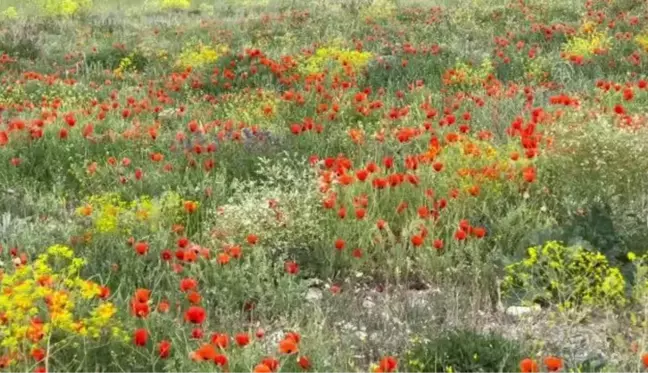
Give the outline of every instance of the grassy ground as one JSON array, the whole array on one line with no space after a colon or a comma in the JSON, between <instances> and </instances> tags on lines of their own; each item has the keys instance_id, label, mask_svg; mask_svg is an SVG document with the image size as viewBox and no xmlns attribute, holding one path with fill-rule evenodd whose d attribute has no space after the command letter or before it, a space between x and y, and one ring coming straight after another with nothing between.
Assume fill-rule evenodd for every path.
<instances>
[{"instance_id":1,"label":"grassy ground","mask_svg":"<svg viewBox=\"0 0 648 373\"><path fill-rule=\"evenodd\" d=\"M648 237L648 150L645 146L648 96L648 9L644 1L363 0L345 1L93 1L4 0L0 12L0 370L15 371L499 371L642 371L648 363L645 241Z\"/></svg>"}]
</instances>

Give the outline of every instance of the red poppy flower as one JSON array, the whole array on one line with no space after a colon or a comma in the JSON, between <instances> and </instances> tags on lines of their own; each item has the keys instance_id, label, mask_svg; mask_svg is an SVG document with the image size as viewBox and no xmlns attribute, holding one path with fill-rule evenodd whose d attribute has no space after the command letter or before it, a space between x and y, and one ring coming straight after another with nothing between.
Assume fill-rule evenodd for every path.
<instances>
[{"instance_id":1,"label":"red poppy flower","mask_svg":"<svg viewBox=\"0 0 648 373\"><path fill-rule=\"evenodd\" d=\"M33 359L37 362L43 361L45 359L46 355L46 351L42 348L35 348L31 351L31 355Z\"/></svg>"},{"instance_id":2,"label":"red poppy flower","mask_svg":"<svg viewBox=\"0 0 648 373\"><path fill-rule=\"evenodd\" d=\"M170 307L170 306L168 302L169 301L163 300L158 304L157 311L161 313L165 313L169 311Z\"/></svg>"},{"instance_id":3,"label":"red poppy flower","mask_svg":"<svg viewBox=\"0 0 648 373\"><path fill-rule=\"evenodd\" d=\"M486 234L486 229L483 227L475 227L472 229L472 233L475 237L479 238L483 238Z\"/></svg>"},{"instance_id":4,"label":"red poppy flower","mask_svg":"<svg viewBox=\"0 0 648 373\"><path fill-rule=\"evenodd\" d=\"M285 334L285 338L289 338L294 340L297 343L299 343L301 339L301 337L298 333L294 332L286 332Z\"/></svg>"},{"instance_id":5,"label":"red poppy flower","mask_svg":"<svg viewBox=\"0 0 648 373\"><path fill-rule=\"evenodd\" d=\"M531 166L524 169L523 170L523 177L526 182L531 183L536 179L536 173L535 169Z\"/></svg>"},{"instance_id":6,"label":"red poppy flower","mask_svg":"<svg viewBox=\"0 0 648 373\"><path fill-rule=\"evenodd\" d=\"M259 327L255 333L256 338L259 339L263 339L265 335L265 330Z\"/></svg>"},{"instance_id":7,"label":"red poppy flower","mask_svg":"<svg viewBox=\"0 0 648 373\"><path fill-rule=\"evenodd\" d=\"M202 339L204 335L204 333L202 329L200 328L194 328L192 331L191 335L193 339Z\"/></svg>"},{"instance_id":8,"label":"red poppy flower","mask_svg":"<svg viewBox=\"0 0 648 373\"><path fill-rule=\"evenodd\" d=\"M219 253L217 257L217 260L219 264L224 265L228 264L230 260L231 256L226 253Z\"/></svg>"},{"instance_id":9,"label":"red poppy flower","mask_svg":"<svg viewBox=\"0 0 648 373\"><path fill-rule=\"evenodd\" d=\"M393 372L398 367L398 363L396 359L391 356L386 356L380 360L380 364L378 366L381 370L381 372L388 373Z\"/></svg>"},{"instance_id":10,"label":"red poppy flower","mask_svg":"<svg viewBox=\"0 0 648 373\"><path fill-rule=\"evenodd\" d=\"M299 271L299 266L296 262L292 261L286 261L284 265L284 268L287 273L292 274L297 274Z\"/></svg>"},{"instance_id":11,"label":"red poppy flower","mask_svg":"<svg viewBox=\"0 0 648 373\"><path fill-rule=\"evenodd\" d=\"M198 204L196 202L192 201L185 201L184 204L184 208L186 213L190 214L194 213L197 209L198 208Z\"/></svg>"},{"instance_id":12,"label":"red poppy flower","mask_svg":"<svg viewBox=\"0 0 648 373\"><path fill-rule=\"evenodd\" d=\"M392 168L393 166L394 161L392 157L384 157L383 160L383 165L388 169Z\"/></svg>"},{"instance_id":13,"label":"red poppy flower","mask_svg":"<svg viewBox=\"0 0 648 373\"><path fill-rule=\"evenodd\" d=\"M177 246L180 248L186 248L189 244L190 243L188 238L186 237L180 237L177 241Z\"/></svg>"},{"instance_id":14,"label":"red poppy flower","mask_svg":"<svg viewBox=\"0 0 648 373\"><path fill-rule=\"evenodd\" d=\"M131 303L131 310L132 314L139 318L146 318L150 312L149 306L147 302L138 302L135 298Z\"/></svg>"},{"instance_id":15,"label":"red poppy flower","mask_svg":"<svg viewBox=\"0 0 648 373\"><path fill-rule=\"evenodd\" d=\"M186 312L184 317L185 321L190 322L196 324L202 324L206 318L206 314L205 310L201 307L197 306L191 306Z\"/></svg>"},{"instance_id":16,"label":"red poppy flower","mask_svg":"<svg viewBox=\"0 0 648 373\"><path fill-rule=\"evenodd\" d=\"M173 255L171 251L167 249L166 249L161 252L161 259L165 261L170 261L173 257Z\"/></svg>"},{"instance_id":17,"label":"red poppy flower","mask_svg":"<svg viewBox=\"0 0 648 373\"><path fill-rule=\"evenodd\" d=\"M145 346L147 343L148 337L148 333L146 329L140 328L135 331L133 337L133 341L136 346Z\"/></svg>"},{"instance_id":18,"label":"red poppy flower","mask_svg":"<svg viewBox=\"0 0 648 373\"><path fill-rule=\"evenodd\" d=\"M141 242L137 242L134 246L135 250L136 251L138 255L142 255L146 254L149 248L149 246L147 242L139 241Z\"/></svg>"},{"instance_id":19,"label":"red poppy flower","mask_svg":"<svg viewBox=\"0 0 648 373\"><path fill-rule=\"evenodd\" d=\"M134 299L138 302L140 302L145 303L149 301L149 299L151 292L150 290L142 288L138 288L135 292L135 294Z\"/></svg>"},{"instance_id":20,"label":"red poppy flower","mask_svg":"<svg viewBox=\"0 0 648 373\"><path fill-rule=\"evenodd\" d=\"M200 294L199 293L195 291L191 291L188 295L187 298L191 304L199 304L202 298Z\"/></svg>"},{"instance_id":21,"label":"red poppy flower","mask_svg":"<svg viewBox=\"0 0 648 373\"><path fill-rule=\"evenodd\" d=\"M185 278L181 280L180 285L180 290L184 292L186 292L190 290L193 290L197 288L197 281L191 278Z\"/></svg>"},{"instance_id":22,"label":"red poppy flower","mask_svg":"<svg viewBox=\"0 0 648 373\"><path fill-rule=\"evenodd\" d=\"M302 357L299 357L298 362L299 366L304 370L309 370L311 367L311 363L308 357L304 356L300 356Z\"/></svg>"},{"instance_id":23,"label":"red poppy flower","mask_svg":"<svg viewBox=\"0 0 648 373\"><path fill-rule=\"evenodd\" d=\"M213 360L216 365L219 366L226 366L228 363L228 359L225 355L221 354L216 354L216 355Z\"/></svg>"},{"instance_id":24,"label":"red poppy flower","mask_svg":"<svg viewBox=\"0 0 648 373\"><path fill-rule=\"evenodd\" d=\"M279 366L279 361L276 359L272 357L267 357L262 360L262 364L266 365L271 371L276 371Z\"/></svg>"},{"instance_id":25,"label":"red poppy flower","mask_svg":"<svg viewBox=\"0 0 648 373\"><path fill-rule=\"evenodd\" d=\"M520 368L520 372L523 373L535 373L539 372L538 366L536 362L530 358L526 358L521 361L519 366Z\"/></svg>"},{"instance_id":26,"label":"red poppy flower","mask_svg":"<svg viewBox=\"0 0 648 373\"><path fill-rule=\"evenodd\" d=\"M111 293L110 288L106 287L107 286L102 286L100 289L100 293L99 297L104 300L108 298L109 297Z\"/></svg>"},{"instance_id":27,"label":"red poppy flower","mask_svg":"<svg viewBox=\"0 0 648 373\"><path fill-rule=\"evenodd\" d=\"M360 181L365 181L368 176L369 172L367 170L363 169L356 171L356 178Z\"/></svg>"},{"instance_id":28,"label":"red poppy flower","mask_svg":"<svg viewBox=\"0 0 648 373\"><path fill-rule=\"evenodd\" d=\"M158 345L158 352L159 356L161 359L165 359L169 357L171 350L171 342L167 340L162 340Z\"/></svg>"},{"instance_id":29,"label":"red poppy flower","mask_svg":"<svg viewBox=\"0 0 648 373\"><path fill-rule=\"evenodd\" d=\"M238 346L243 347L249 344L250 342L250 337L248 333L239 333L235 335L235 340Z\"/></svg>"},{"instance_id":30,"label":"red poppy flower","mask_svg":"<svg viewBox=\"0 0 648 373\"><path fill-rule=\"evenodd\" d=\"M222 349L226 349L229 345L229 337L227 334L223 333L213 333L211 337L211 343L217 347L221 348Z\"/></svg>"}]
</instances>

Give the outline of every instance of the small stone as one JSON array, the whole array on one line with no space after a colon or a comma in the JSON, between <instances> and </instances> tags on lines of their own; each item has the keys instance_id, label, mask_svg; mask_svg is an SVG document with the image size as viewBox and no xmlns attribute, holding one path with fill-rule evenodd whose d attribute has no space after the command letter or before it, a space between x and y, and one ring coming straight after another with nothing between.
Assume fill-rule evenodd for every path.
<instances>
[{"instance_id":1,"label":"small stone","mask_svg":"<svg viewBox=\"0 0 648 373\"><path fill-rule=\"evenodd\" d=\"M534 312L540 310L540 307L536 305L537 306L531 307L515 306L511 306L506 309L506 314L512 316L520 316Z\"/></svg>"},{"instance_id":2,"label":"small stone","mask_svg":"<svg viewBox=\"0 0 648 373\"><path fill-rule=\"evenodd\" d=\"M323 295L321 290L316 288L309 288L306 295L306 300L314 302L322 299Z\"/></svg>"},{"instance_id":3,"label":"small stone","mask_svg":"<svg viewBox=\"0 0 648 373\"><path fill-rule=\"evenodd\" d=\"M356 337L362 341L366 341L367 339L367 333L362 331L357 331L354 333Z\"/></svg>"},{"instance_id":4,"label":"small stone","mask_svg":"<svg viewBox=\"0 0 648 373\"><path fill-rule=\"evenodd\" d=\"M368 299L364 299L362 303L362 306L367 309L373 309L371 308L375 307L375 303L370 299L366 298Z\"/></svg>"}]
</instances>

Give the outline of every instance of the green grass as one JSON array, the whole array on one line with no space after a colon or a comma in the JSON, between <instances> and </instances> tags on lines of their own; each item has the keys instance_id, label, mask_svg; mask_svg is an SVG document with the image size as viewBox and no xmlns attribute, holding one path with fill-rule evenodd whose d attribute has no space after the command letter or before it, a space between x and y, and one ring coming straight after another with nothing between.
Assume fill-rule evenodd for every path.
<instances>
[{"instance_id":1,"label":"green grass","mask_svg":"<svg viewBox=\"0 0 648 373\"><path fill-rule=\"evenodd\" d=\"M188 10L164 9L155 1L94 1L91 7L69 12L38 2L4 0L0 12L15 6L17 17L0 16L0 262L0 370L193 371L311 370L316 371L517 371L521 358L533 359L543 371L546 357L557 356L568 369L640 371L645 348L646 196L646 51L633 39L647 30L646 3L628 0L551 2L490 0L192 1ZM583 250L591 260L535 260L527 249L554 241ZM610 37L609 49L577 57L569 41L578 36L587 48L589 24ZM524 289L506 292L506 268L524 267ZM598 255L604 255L615 280L587 280L598 275ZM592 294L613 294L616 307L593 307ZM543 308L522 317L505 312L511 306L532 306L534 301ZM160 350L161 343L172 345L168 354Z\"/></svg>"}]
</instances>

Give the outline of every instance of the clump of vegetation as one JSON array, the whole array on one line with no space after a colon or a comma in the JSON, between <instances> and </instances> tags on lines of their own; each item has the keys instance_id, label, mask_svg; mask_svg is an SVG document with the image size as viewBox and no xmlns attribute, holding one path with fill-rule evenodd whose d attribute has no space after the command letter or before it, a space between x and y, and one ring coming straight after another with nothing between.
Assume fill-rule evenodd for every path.
<instances>
[{"instance_id":1,"label":"clump of vegetation","mask_svg":"<svg viewBox=\"0 0 648 373\"><path fill-rule=\"evenodd\" d=\"M18 18L18 12L15 7L11 6L3 10L0 14L1 19L10 20L14 20Z\"/></svg>"},{"instance_id":2,"label":"clump of vegetation","mask_svg":"<svg viewBox=\"0 0 648 373\"><path fill-rule=\"evenodd\" d=\"M567 41L563 48L563 52L568 59L573 58L580 58L587 59L597 54L603 53L610 47L611 39L606 33L602 32L591 31L583 35L574 36Z\"/></svg>"},{"instance_id":3,"label":"clump of vegetation","mask_svg":"<svg viewBox=\"0 0 648 373\"><path fill-rule=\"evenodd\" d=\"M223 54L227 52L227 46L220 46L212 47L204 45L199 45L196 47L188 47L183 49L176 62L176 66L183 68L199 68L209 64L215 63Z\"/></svg>"},{"instance_id":4,"label":"clump of vegetation","mask_svg":"<svg viewBox=\"0 0 648 373\"><path fill-rule=\"evenodd\" d=\"M429 339L419 336L414 339L406 355L409 370L416 372L509 372L518 371L519 362L525 358L525 350L519 343L494 334L483 334L467 330L451 330Z\"/></svg>"},{"instance_id":5,"label":"clump of vegetation","mask_svg":"<svg viewBox=\"0 0 648 373\"><path fill-rule=\"evenodd\" d=\"M55 17L69 17L88 10L92 7L92 0L38 0L41 8L45 15Z\"/></svg>"},{"instance_id":6,"label":"clump of vegetation","mask_svg":"<svg viewBox=\"0 0 648 373\"><path fill-rule=\"evenodd\" d=\"M329 47L319 47L312 56L307 57L302 67L305 72L312 74L322 73L325 68L332 64L334 71L346 71L350 73L356 72L368 65L373 56L370 52L364 52L346 49L334 45Z\"/></svg>"},{"instance_id":7,"label":"clump of vegetation","mask_svg":"<svg viewBox=\"0 0 648 373\"><path fill-rule=\"evenodd\" d=\"M189 9L191 6L191 0L160 0L160 5L161 9L166 10L182 10Z\"/></svg>"},{"instance_id":8,"label":"clump of vegetation","mask_svg":"<svg viewBox=\"0 0 648 373\"><path fill-rule=\"evenodd\" d=\"M606 257L602 253L587 250L581 247L575 246L568 247L554 241L541 246L529 248L527 258L506 267L507 274L503 284L504 289L511 294L520 296L524 304L537 303L545 305L554 304L564 309L581 306L608 307L616 307L621 306L626 302L625 291L625 280L619 269L609 265Z\"/></svg>"},{"instance_id":9,"label":"clump of vegetation","mask_svg":"<svg viewBox=\"0 0 648 373\"><path fill-rule=\"evenodd\" d=\"M44 348L56 348L59 352L68 351L81 341L97 348L113 339L126 343L129 339L117 316L118 310L114 303L106 300L110 294L108 289L93 281L81 277L80 273L85 264L85 260L75 256L71 248L60 245L50 247L30 264L19 266L13 271L3 275L1 284L3 292L0 296L0 315L3 322L0 325L0 347L4 353L2 357L3 368L18 369L29 366L32 356L37 356L37 360L42 360L48 352Z\"/></svg>"}]
</instances>

